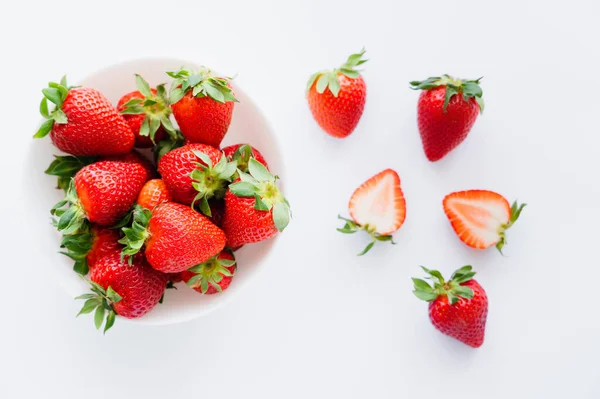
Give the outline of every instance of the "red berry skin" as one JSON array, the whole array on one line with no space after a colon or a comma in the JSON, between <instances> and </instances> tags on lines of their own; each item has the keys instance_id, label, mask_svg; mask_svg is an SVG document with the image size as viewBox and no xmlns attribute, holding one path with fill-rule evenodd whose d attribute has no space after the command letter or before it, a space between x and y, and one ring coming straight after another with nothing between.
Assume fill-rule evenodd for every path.
<instances>
[{"instance_id":1,"label":"red berry skin","mask_svg":"<svg viewBox=\"0 0 600 399\"><path fill-rule=\"evenodd\" d=\"M113 225L121 219L131 208L134 204L142 187L149 177L148 172L142 164L136 162L110 161L97 162L83 167L75 176L74 181L77 195L87 218L90 222L105 226Z\"/></svg>"},{"instance_id":2,"label":"red berry skin","mask_svg":"<svg viewBox=\"0 0 600 399\"><path fill-rule=\"evenodd\" d=\"M168 281L172 283L177 283L182 281L182 273L167 273L166 276Z\"/></svg>"},{"instance_id":3,"label":"red berry skin","mask_svg":"<svg viewBox=\"0 0 600 399\"><path fill-rule=\"evenodd\" d=\"M241 146L245 144L234 144L236 145L231 145L223 148L222 150L228 161L232 161L233 159L234 152ZM263 155L255 148L251 146L249 147L251 148L254 158L255 159L262 164L268 169L269 169L268 165Z\"/></svg>"},{"instance_id":4,"label":"red berry skin","mask_svg":"<svg viewBox=\"0 0 600 399\"><path fill-rule=\"evenodd\" d=\"M225 267L233 276L223 276L221 281L218 284L222 291L228 288L233 278L236 266L234 265L229 267ZM230 260L234 261L235 259L232 254L227 251L223 251L219 254L218 259ZM187 271L182 272L181 275L182 280L187 283L195 274L195 273ZM209 284L207 291L204 293L205 295L214 294L219 292L216 288ZM200 283L196 284L198 285L192 287L196 292L202 293Z\"/></svg>"},{"instance_id":5,"label":"red berry skin","mask_svg":"<svg viewBox=\"0 0 600 399\"><path fill-rule=\"evenodd\" d=\"M424 150L428 159L433 162L439 160L464 141L475 122L480 111L479 105L473 97L465 101L462 95L455 95L450 99L445 113L443 107L446 90L446 86L440 86L429 90L423 90L419 97L417 110L418 114L418 126Z\"/></svg>"},{"instance_id":6,"label":"red berry skin","mask_svg":"<svg viewBox=\"0 0 600 399\"><path fill-rule=\"evenodd\" d=\"M67 124L54 123L50 136L54 145L62 151L77 156L102 156L128 153L133 149L135 139L134 135L126 121L103 95L95 89L87 88L73 88L69 92L62 106L63 111L67 117Z\"/></svg>"},{"instance_id":7,"label":"red berry skin","mask_svg":"<svg viewBox=\"0 0 600 399\"><path fill-rule=\"evenodd\" d=\"M164 273L174 273L181 272L205 261L219 253L225 247L226 239L225 234L206 217L195 211L188 206L172 202L161 204L154 210L147 229L150 238L146 241L145 255L148 261L152 267Z\"/></svg>"},{"instance_id":8,"label":"red berry skin","mask_svg":"<svg viewBox=\"0 0 600 399\"><path fill-rule=\"evenodd\" d=\"M172 200L171 196L164 183L162 179L153 179L146 182L143 187L138 196L136 203L141 206L147 209L152 210L161 203L165 202L169 202Z\"/></svg>"},{"instance_id":9,"label":"red berry skin","mask_svg":"<svg viewBox=\"0 0 600 399\"><path fill-rule=\"evenodd\" d=\"M128 163L133 163L141 165L147 171L148 179L153 178L156 174L156 169L150 161L135 150L131 152L123 155L108 156L103 158L102 160L109 161L114 161Z\"/></svg>"},{"instance_id":10,"label":"red berry skin","mask_svg":"<svg viewBox=\"0 0 600 399\"><path fill-rule=\"evenodd\" d=\"M251 197L240 197L235 195L228 190L225 197L225 211L222 223L222 227L227 237L227 246L232 248L241 246L245 244L253 243L262 241L272 237L278 233L272 218L272 211L262 211L254 209L255 198Z\"/></svg>"},{"instance_id":11,"label":"red berry skin","mask_svg":"<svg viewBox=\"0 0 600 399\"><path fill-rule=\"evenodd\" d=\"M98 260L90 275L91 280L106 289L110 287L123 298L111 306L119 316L132 319L141 317L150 311L157 304L164 293L167 281L166 276L150 267L144 258L142 254L137 254L134 258L131 266L126 259L122 261L120 251L114 251Z\"/></svg>"},{"instance_id":12,"label":"red berry skin","mask_svg":"<svg viewBox=\"0 0 600 399\"><path fill-rule=\"evenodd\" d=\"M91 229L91 233L93 237L93 241L92 246L86 256L87 263L90 270L94 267L98 260L114 251L119 251L122 249L122 245L117 242L120 238L119 230L105 228L98 226L93 226Z\"/></svg>"},{"instance_id":13,"label":"red berry skin","mask_svg":"<svg viewBox=\"0 0 600 399\"><path fill-rule=\"evenodd\" d=\"M221 159L222 153L217 149L208 145L196 143L191 143L171 151L164 155L159 161L158 170L164 182L174 201L190 206L198 192L192 185L192 180L190 173L197 168L196 163L206 164L192 152L198 151L208 155L214 165Z\"/></svg>"},{"instance_id":14,"label":"red berry skin","mask_svg":"<svg viewBox=\"0 0 600 399\"><path fill-rule=\"evenodd\" d=\"M336 98L328 88L320 95L316 89L317 79L308 92L307 97L310 110L315 120L325 132L334 137L339 138L345 138L353 132L357 125L362 115L365 106L367 93L366 84L362 76L355 78L350 78L342 74L338 74L338 78L340 83L340 90Z\"/></svg>"},{"instance_id":15,"label":"red berry skin","mask_svg":"<svg viewBox=\"0 0 600 399\"><path fill-rule=\"evenodd\" d=\"M135 136L135 147L140 148L148 148L153 147L154 144L149 136L142 136L139 134L140 128L145 118L145 114L125 114L123 117L130 127ZM117 110L120 112L124 110L127 102L135 98L144 100L145 98L143 94L138 91L133 91L123 96L119 101L117 105ZM155 134L155 142L157 143L166 138L167 135L164 129L161 125ZM156 91L153 87L151 90L153 95L156 95Z\"/></svg>"},{"instance_id":16,"label":"red berry skin","mask_svg":"<svg viewBox=\"0 0 600 399\"><path fill-rule=\"evenodd\" d=\"M449 304L447 296L440 296L429 304L429 316L434 327L444 334L454 338L472 347L477 348L483 344L484 340L486 322L488 311L488 299L484 289L479 284L476 280L470 280L459 285L470 287L474 291L474 295L472 299L466 299L459 297L459 301L452 305Z\"/></svg>"},{"instance_id":17,"label":"red berry skin","mask_svg":"<svg viewBox=\"0 0 600 399\"><path fill-rule=\"evenodd\" d=\"M192 95L192 91L190 89L180 100L171 106L175 120L176 120L181 132L188 142L205 144L218 148L227 132L232 119L234 103L229 101L222 103L218 102L207 96L199 98Z\"/></svg>"}]
</instances>

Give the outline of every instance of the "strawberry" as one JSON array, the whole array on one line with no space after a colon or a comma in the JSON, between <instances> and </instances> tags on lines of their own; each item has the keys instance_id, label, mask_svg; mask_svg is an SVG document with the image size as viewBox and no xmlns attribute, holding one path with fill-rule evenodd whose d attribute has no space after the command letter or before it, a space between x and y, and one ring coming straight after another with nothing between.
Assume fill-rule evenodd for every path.
<instances>
[{"instance_id":1,"label":"strawberry","mask_svg":"<svg viewBox=\"0 0 600 399\"><path fill-rule=\"evenodd\" d=\"M96 226L90 226L87 222L80 230L73 234L63 236L60 247L66 249L62 253L75 261L73 270L82 275L86 275L90 269L94 267L98 259L115 250L120 250L121 246L118 242L120 238L119 230L115 230Z\"/></svg>"},{"instance_id":2,"label":"strawberry","mask_svg":"<svg viewBox=\"0 0 600 399\"><path fill-rule=\"evenodd\" d=\"M453 78L447 75L440 77L433 77L423 81L416 81L410 82L412 90L422 90L418 102L418 125L424 151L428 159L433 162L442 158L461 143L467 136L477 118L478 114L484 111L484 102L482 96L482 90L479 84L481 78L474 80L462 80Z\"/></svg>"},{"instance_id":3,"label":"strawberry","mask_svg":"<svg viewBox=\"0 0 600 399\"><path fill-rule=\"evenodd\" d=\"M266 167L254 158L250 158L248 165L249 174L238 170L239 178L236 182L230 185L225 197L225 211L222 223L222 227L227 237L227 246L236 247L246 244L265 240L284 230L289 223L291 213L289 203L277 187L276 182L278 177L271 174Z\"/></svg>"},{"instance_id":4,"label":"strawberry","mask_svg":"<svg viewBox=\"0 0 600 399\"><path fill-rule=\"evenodd\" d=\"M133 147L135 141L133 132L123 118L106 98L95 89L79 87L68 87L64 76L60 83L49 83L49 87L42 90L44 97L40 105L40 112L46 120L34 136L36 138L42 138L49 134L55 146L66 153L77 156L97 156L129 153ZM56 105L53 111L49 110L48 101Z\"/></svg>"},{"instance_id":5,"label":"strawberry","mask_svg":"<svg viewBox=\"0 0 600 399\"><path fill-rule=\"evenodd\" d=\"M488 311L488 299L485 291L476 280L472 279L475 274L470 266L464 266L453 273L450 281L446 282L440 272L422 267L434 282L433 287L427 282L421 279L413 278L414 286L414 293L417 298L429 302L429 317L434 327L444 334L454 338L472 347L477 348L483 344L484 340L486 322Z\"/></svg>"},{"instance_id":6,"label":"strawberry","mask_svg":"<svg viewBox=\"0 0 600 399\"><path fill-rule=\"evenodd\" d=\"M457 235L468 246L479 249L485 249L494 245L501 253L506 242L505 231L516 222L526 204L519 205L516 201L510 206L507 200L501 195L491 191L481 190L470 190L451 193L444 198L443 203L444 211Z\"/></svg>"},{"instance_id":7,"label":"strawberry","mask_svg":"<svg viewBox=\"0 0 600 399\"><path fill-rule=\"evenodd\" d=\"M181 274L183 280L189 286L198 292L205 294L213 294L224 291L230 285L236 266L236 262L234 257L229 251L225 250L219 254L204 262L189 269Z\"/></svg>"},{"instance_id":8,"label":"strawberry","mask_svg":"<svg viewBox=\"0 0 600 399\"><path fill-rule=\"evenodd\" d=\"M311 76L307 85L307 99L310 110L315 120L326 133L337 138L345 138L354 131L362 115L366 100L366 84L356 67L363 64L368 60L361 59L365 52L364 48L360 53L351 55L341 67L331 70L319 71Z\"/></svg>"},{"instance_id":9,"label":"strawberry","mask_svg":"<svg viewBox=\"0 0 600 399\"><path fill-rule=\"evenodd\" d=\"M208 145L196 143L191 143L169 152L160 159L158 169L168 190L175 201L188 205L194 205L198 200L200 209L206 216L211 216L208 200L214 197L220 199L224 197L227 184L231 181L236 169L236 162L228 162L222 152Z\"/></svg>"},{"instance_id":10,"label":"strawberry","mask_svg":"<svg viewBox=\"0 0 600 399\"><path fill-rule=\"evenodd\" d=\"M164 202L171 202L171 196L164 183L162 179L153 179L146 182L140 192L137 199L136 203L141 206L152 211L155 207Z\"/></svg>"},{"instance_id":11,"label":"strawberry","mask_svg":"<svg viewBox=\"0 0 600 399\"><path fill-rule=\"evenodd\" d=\"M237 168L244 172L248 173L248 163L250 158L253 158L264 165L268 169L269 169L268 165L265 159L261 153L255 148L247 144L238 144L225 147L222 150L228 161L235 161L237 164Z\"/></svg>"},{"instance_id":12,"label":"strawberry","mask_svg":"<svg viewBox=\"0 0 600 399\"><path fill-rule=\"evenodd\" d=\"M142 148L152 147L156 143L164 139L167 133L171 135L176 135L176 132L170 120L171 111L164 85L158 85L156 89L150 87L148 83L141 76L136 74L136 86L138 90L129 93L123 96L118 102L117 109L121 113L135 135L135 146Z\"/></svg>"},{"instance_id":13,"label":"strawberry","mask_svg":"<svg viewBox=\"0 0 600 399\"><path fill-rule=\"evenodd\" d=\"M361 231L365 231L370 235L372 240L358 256L364 255L372 248L377 241L388 241L394 244L391 234L398 230L404 222L406 217L406 203L400 185L400 179L397 173L391 169L386 169L364 182L352 195L349 202L349 211L352 219L340 218L346 222L344 227L337 229L340 233L351 234Z\"/></svg>"},{"instance_id":14,"label":"strawberry","mask_svg":"<svg viewBox=\"0 0 600 399\"><path fill-rule=\"evenodd\" d=\"M127 214L136 201L137 197L145 182L150 178L148 170L139 162L130 160L131 156L127 156L124 161L116 160L105 160L88 165L79 170L71 181L70 186L65 199L56 204L51 211L53 215L58 216L57 229L65 235L75 234L83 225L85 220L104 226L109 226L114 224ZM71 206L67 209L62 209L67 204Z\"/></svg>"},{"instance_id":15,"label":"strawberry","mask_svg":"<svg viewBox=\"0 0 600 399\"><path fill-rule=\"evenodd\" d=\"M141 317L153 309L164 293L167 281L166 276L150 267L142 255L138 255L128 263L122 259L119 250L110 253L98 260L90 275L91 293L85 294L75 298L87 300L78 315L89 313L95 310L94 320L97 330L103 325L105 313L107 314L104 332L111 328L115 321L117 315L131 319Z\"/></svg>"},{"instance_id":16,"label":"strawberry","mask_svg":"<svg viewBox=\"0 0 600 399\"><path fill-rule=\"evenodd\" d=\"M123 227L125 236L120 242L126 246L122 254L131 256L139 252L145 244L145 255L150 265L155 269L165 273L177 273L188 269L193 266L204 262L219 253L225 247L226 239L225 234L206 217L198 213L188 206L172 202L159 204L153 211L137 206L134 210L133 215L134 219L132 227Z\"/></svg>"},{"instance_id":17,"label":"strawberry","mask_svg":"<svg viewBox=\"0 0 600 399\"><path fill-rule=\"evenodd\" d=\"M217 77L213 75L209 69L203 67L196 71L191 71L183 69L177 72L166 73L175 80L171 83L170 98L173 114L184 137L192 143L202 143L215 147L219 147L228 129L231 122L234 105L238 101L233 95L228 78Z\"/></svg>"}]
</instances>

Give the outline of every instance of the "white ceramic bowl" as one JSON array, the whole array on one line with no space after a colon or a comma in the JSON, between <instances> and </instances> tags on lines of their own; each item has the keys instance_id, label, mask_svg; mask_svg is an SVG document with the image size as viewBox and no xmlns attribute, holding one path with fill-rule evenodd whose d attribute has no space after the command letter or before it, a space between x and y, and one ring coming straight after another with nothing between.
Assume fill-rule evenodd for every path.
<instances>
[{"instance_id":1,"label":"white ceramic bowl","mask_svg":"<svg viewBox=\"0 0 600 399\"><path fill-rule=\"evenodd\" d=\"M89 290L88 286L72 269L72 261L58 253L60 236L50 224L49 209L63 197L63 191L55 189L55 178L44 174L44 171L53 159L53 154L62 154L52 145L50 137L39 140L32 140L27 166L29 179L23 182L25 197L31 201L29 221L33 237L29 237L37 244L35 250L37 259L45 259L45 264L39 266L49 269L72 298ZM206 314L216 309L237 296L246 284L256 275L266 262L269 254L277 241L277 237L267 241L246 246L235 253L238 268L230 286L224 292L212 295L202 295L180 283L177 290L167 290L163 304L159 304L148 314L131 322L150 325L169 324L189 320ZM150 58L131 61L103 68L79 82L68 83L91 87L100 90L115 106L121 96L135 89L135 73L141 74L153 87L161 83L169 83L171 79L165 72L178 70L182 66L189 68L197 68L198 64L181 60L165 58ZM235 104L232 123L222 145L225 146L238 143L248 143L260 150L269 164L271 170L285 180L281 154L276 136L261 111L234 81L233 88L236 96L240 102Z\"/></svg>"}]
</instances>

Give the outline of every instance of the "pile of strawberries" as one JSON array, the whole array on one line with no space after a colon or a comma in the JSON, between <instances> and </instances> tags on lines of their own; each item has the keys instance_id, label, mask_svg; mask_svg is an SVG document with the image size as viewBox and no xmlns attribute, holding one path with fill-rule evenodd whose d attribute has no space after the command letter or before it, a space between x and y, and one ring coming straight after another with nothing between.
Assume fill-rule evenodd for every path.
<instances>
[{"instance_id":1,"label":"pile of strawberries","mask_svg":"<svg viewBox=\"0 0 600 399\"><path fill-rule=\"evenodd\" d=\"M166 288L181 280L201 294L216 294L226 289L234 277L237 264L233 252L244 245L269 239L285 229L290 219L289 203L277 187L277 176L272 174L262 154L248 143L219 148L231 122L236 99L229 78L216 76L208 68L192 71L184 69L167 73L173 80L168 90L164 84L153 88L139 75L135 75L137 91L123 95L116 108L96 89L84 87L69 87L65 78L44 88L40 111L46 120L34 137L39 138L49 135L54 145L69 156L57 156L45 173L58 177L58 187L65 190L66 197L51 209L55 226L62 235L62 253L74 260L74 270L91 284L91 292L80 296L85 302L80 314L95 312L94 319L98 330L104 323L104 333L114 324L116 317L139 318L150 312L162 299ZM172 115L179 129L171 121Z\"/></svg>"},{"instance_id":2,"label":"pile of strawberries","mask_svg":"<svg viewBox=\"0 0 600 399\"><path fill-rule=\"evenodd\" d=\"M440 160L465 140L477 118L484 108L480 79L474 80L463 80L444 75L410 83L412 89L422 90L417 106L419 131L425 155L431 163ZM415 296L429 303L429 315L433 325L440 331L473 347L479 347L483 344L488 310L488 299L485 291L474 278L475 274L471 266L464 266L455 272L447 282L440 272L422 267L432 281L434 286L421 279L413 279ZM313 117L323 130L334 138L347 138L355 129L362 115L366 100L366 84L357 67L365 63L363 50L359 53L351 55L339 68L317 72L310 77L307 87L307 101ZM517 221L525 204L520 205L515 201L512 205L501 195L489 190L468 190L449 194L442 200L442 208L456 234L468 246L478 249L485 249L494 246L501 252L506 242L506 231ZM402 226L406 217L406 202L400 184L400 178L394 170L386 169L366 181L352 195L348 206L351 219L340 217L346 223L338 231L345 234L352 234L362 231L370 235L370 241L360 255L364 255L378 242L393 242L392 234Z\"/></svg>"}]
</instances>

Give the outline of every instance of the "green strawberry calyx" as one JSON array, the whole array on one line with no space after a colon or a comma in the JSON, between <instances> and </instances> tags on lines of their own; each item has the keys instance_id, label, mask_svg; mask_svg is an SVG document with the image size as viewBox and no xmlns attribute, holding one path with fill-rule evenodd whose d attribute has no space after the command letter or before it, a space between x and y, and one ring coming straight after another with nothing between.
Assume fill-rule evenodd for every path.
<instances>
[{"instance_id":1,"label":"green strawberry calyx","mask_svg":"<svg viewBox=\"0 0 600 399\"><path fill-rule=\"evenodd\" d=\"M208 200L214 197L218 199L224 198L228 185L232 180L237 171L237 161L228 162L224 154L221 157L217 163L213 165L211 158L207 155L200 151L194 149L193 153L203 162L196 162L196 168L190 174L192 181L192 185L198 193L193 200L191 205L193 208L199 200L199 207L202 213L209 217L212 216Z\"/></svg>"},{"instance_id":2,"label":"green strawberry calyx","mask_svg":"<svg viewBox=\"0 0 600 399\"><path fill-rule=\"evenodd\" d=\"M255 160L255 156L253 150L251 146L247 144L242 144L244 145L240 145L232 155L232 161L235 161L237 164L237 168L243 172L248 173L248 165L251 158Z\"/></svg>"},{"instance_id":3,"label":"green strawberry calyx","mask_svg":"<svg viewBox=\"0 0 600 399\"><path fill-rule=\"evenodd\" d=\"M156 164L158 164L163 155L177 148L181 147L185 144L185 140L183 136L179 130L175 130L175 135L170 135L165 139L160 141L154 146L153 151L154 158Z\"/></svg>"},{"instance_id":4,"label":"green strawberry calyx","mask_svg":"<svg viewBox=\"0 0 600 399\"><path fill-rule=\"evenodd\" d=\"M86 214L78 198L74 183L74 179L70 179L69 185L64 199L55 204L50 213L55 217L53 223L59 232L60 232L64 235L72 235L84 228L87 220Z\"/></svg>"},{"instance_id":5,"label":"green strawberry calyx","mask_svg":"<svg viewBox=\"0 0 600 399\"><path fill-rule=\"evenodd\" d=\"M72 259L74 262L73 270L83 276L87 275L89 268L87 260L87 256L93 245L94 237L89 227L89 223L85 222L83 226L78 231L73 234L67 235L63 235L60 245L63 251L58 252Z\"/></svg>"},{"instance_id":6,"label":"green strawberry calyx","mask_svg":"<svg viewBox=\"0 0 600 399\"><path fill-rule=\"evenodd\" d=\"M137 73L136 76L136 86L138 90L144 97L143 99L137 98L133 98L124 104L124 108L120 113L124 115L145 115L144 119L140 127L139 135L149 137L154 144L155 135L161 125L168 134L173 137L177 134L175 129L170 119L171 109L164 83L156 86L156 94L154 94L147 81Z\"/></svg>"},{"instance_id":7,"label":"green strawberry calyx","mask_svg":"<svg viewBox=\"0 0 600 399\"><path fill-rule=\"evenodd\" d=\"M33 137L36 138L42 138L48 135L52 129L55 123L61 124L65 124L69 121L66 115L62 110L62 106L68 95L69 90L74 87L69 87L67 84L66 76L63 76L60 83L50 82L47 88L42 89L43 97L39 109L40 113L45 120ZM50 110L48 102L54 103L54 107Z\"/></svg>"},{"instance_id":8,"label":"green strawberry calyx","mask_svg":"<svg viewBox=\"0 0 600 399\"><path fill-rule=\"evenodd\" d=\"M228 269L236 264L236 260L222 259L217 255L202 263L188 269L188 271L195 274L185 283L192 288L200 288L203 295L208 291L209 285L215 288L218 292L222 292L222 289L219 284L225 276L230 277L234 274Z\"/></svg>"},{"instance_id":9,"label":"green strawberry calyx","mask_svg":"<svg viewBox=\"0 0 600 399\"><path fill-rule=\"evenodd\" d=\"M505 231L511 227L518 219L523 209L523 208L528 205L524 203L519 205L515 200L511 207L510 212L510 216L509 221L505 224L501 225L499 229L498 234L500 238L496 246L496 247L501 254L503 254L503 247L507 244Z\"/></svg>"},{"instance_id":10,"label":"green strawberry calyx","mask_svg":"<svg viewBox=\"0 0 600 399\"><path fill-rule=\"evenodd\" d=\"M427 302L431 302L442 296L447 296L448 302L452 305L458 302L461 298L469 300L473 298L475 292L469 287L460 285L470 280L475 276L476 272L472 271L472 266L466 265L454 272L449 281L445 281L441 273L436 270L430 270L421 265L421 267L428 275L427 279L431 279L433 283L433 287L426 281L422 279L413 278L414 288L413 292L416 297Z\"/></svg>"},{"instance_id":11,"label":"green strawberry calyx","mask_svg":"<svg viewBox=\"0 0 600 399\"><path fill-rule=\"evenodd\" d=\"M271 212L274 224L278 231L282 232L288 226L291 216L291 212L289 203L278 188L276 184L278 177L271 174L264 165L252 158L248 162L248 174L238 169L239 181L230 185L229 188L232 194L242 197L255 197L254 209L258 211Z\"/></svg>"},{"instance_id":12,"label":"green strawberry calyx","mask_svg":"<svg viewBox=\"0 0 600 399\"><path fill-rule=\"evenodd\" d=\"M118 302L123 298L110 287L110 286L106 289L94 282L81 277L90 284L92 293L83 294L75 298L77 300L85 300L85 302L77 317L82 314L88 314L94 311L94 321L97 330L101 328L106 316L106 320L104 330L105 334L114 324L117 314L113 308L113 304Z\"/></svg>"},{"instance_id":13,"label":"green strawberry calyx","mask_svg":"<svg viewBox=\"0 0 600 399\"><path fill-rule=\"evenodd\" d=\"M314 73L309 79L306 90L308 92L316 82L316 89L319 94L323 94L327 88L332 93L334 97L338 96L340 89L339 75L344 75L349 78L354 79L360 77L360 71L355 68L367 62L368 60L362 58L366 51L364 48L360 52L349 56L346 62L339 67L332 70L324 70Z\"/></svg>"},{"instance_id":14,"label":"green strawberry calyx","mask_svg":"<svg viewBox=\"0 0 600 399\"><path fill-rule=\"evenodd\" d=\"M125 245L121 253L121 257L122 261L127 255L129 264L131 265L133 260L133 255L137 254L142 248L149 236L147 228L152 215L151 211L137 204L133 209L131 226L121 228L124 235L118 242Z\"/></svg>"},{"instance_id":15,"label":"green strawberry calyx","mask_svg":"<svg viewBox=\"0 0 600 399\"><path fill-rule=\"evenodd\" d=\"M177 103L187 92L192 91L192 95L198 98L209 97L220 103L231 102L239 102L233 93L229 83L232 79L228 77L217 77L207 67L201 67L197 70L193 71L183 68L176 72L166 72L170 77L174 79L170 86L169 97L171 105Z\"/></svg>"},{"instance_id":16,"label":"green strawberry calyx","mask_svg":"<svg viewBox=\"0 0 600 399\"><path fill-rule=\"evenodd\" d=\"M389 242L395 245L392 235L382 235L376 232L374 228L368 225L362 226L355 222L354 220L342 217L343 216L338 215L338 219L344 220L345 224L342 228L338 228L337 231L346 234L353 234L360 231L364 231L369 234L372 240L361 252L356 255L360 256L364 255L371 250L374 245L378 242Z\"/></svg>"},{"instance_id":17,"label":"green strawberry calyx","mask_svg":"<svg viewBox=\"0 0 600 399\"><path fill-rule=\"evenodd\" d=\"M49 175L56 176L58 181L57 188L62 189L67 193L71 180L79 170L85 166L95 162L98 158L94 157L85 157L63 156L58 156L54 155L55 159L44 172Z\"/></svg>"},{"instance_id":18,"label":"green strawberry calyx","mask_svg":"<svg viewBox=\"0 0 600 399\"><path fill-rule=\"evenodd\" d=\"M429 90L438 87L445 86L446 90L443 108L444 114L447 110L447 107L451 99L456 95L462 95L463 100L467 102L472 98L474 98L480 109L480 113L483 113L485 105L483 98L483 92L480 83L482 77L475 80L465 80L453 78L449 75L443 75L440 77L431 77L423 81L411 81L410 84L412 90Z\"/></svg>"}]
</instances>

